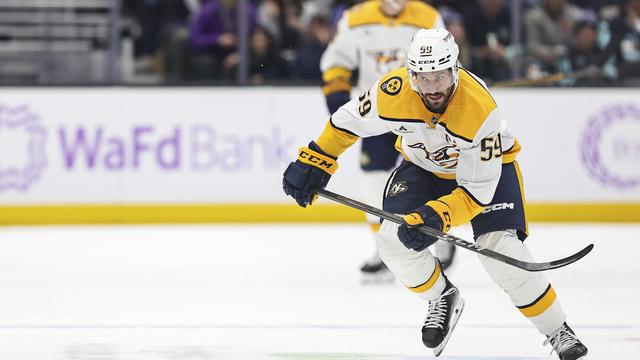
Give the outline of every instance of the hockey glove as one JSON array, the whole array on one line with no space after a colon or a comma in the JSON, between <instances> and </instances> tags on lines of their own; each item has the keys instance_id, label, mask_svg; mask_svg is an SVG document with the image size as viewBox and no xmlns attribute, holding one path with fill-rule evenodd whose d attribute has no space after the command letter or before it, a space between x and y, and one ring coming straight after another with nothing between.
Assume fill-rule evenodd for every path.
<instances>
[{"instance_id":1,"label":"hockey glove","mask_svg":"<svg viewBox=\"0 0 640 360\"><path fill-rule=\"evenodd\" d=\"M418 251L422 251L437 241L437 238L419 232L415 227L423 225L445 232L451 228L450 215L446 212L441 215L434 210L435 209L427 204L416 209L403 217L406 224L399 227L397 233L398 237L405 247Z\"/></svg>"},{"instance_id":2,"label":"hockey glove","mask_svg":"<svg viewBox=\"0 0 640 360\"><path fill-rule=\"evenodd\" d=\"M331 114L335 113L339 108L350 100L350 96L349 92L345 91L338 91L326 95L326 101L329 112Z\"/></svg>"},{"instance_id":3,"label":"hockey glove","mask_svg":"<svg viewBox=\"0 0 640 360\"><path fill-rule=\"evenodd\" d=\"M305 207L312 204L315 199L317 190L325 188L331 176L338 167L337 158L329 155L322 151L318 145L312 141L308 147L304 147L299 150L298 159L294 162L290 163L283 175L283 189L286 194L292 196L301 207Z\"/></svg>"}]
</instances>

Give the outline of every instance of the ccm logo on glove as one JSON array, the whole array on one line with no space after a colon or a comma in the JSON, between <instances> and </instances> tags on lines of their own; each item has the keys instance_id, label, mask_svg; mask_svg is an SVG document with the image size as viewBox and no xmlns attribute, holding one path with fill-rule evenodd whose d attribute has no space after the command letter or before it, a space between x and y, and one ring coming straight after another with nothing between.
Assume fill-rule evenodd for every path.
<instances>
[{"instance_id":1,"label":"ccm logo on glove","mask_svg":"<svg viewBox=\"0 0 640 360\"><path fill-rule=\"evenodd\" d=\"M316 152L311 153L308 148L304 147L299 150L298 160L303 163L315 166L322 169L333 176L337 168L337 162L333 159L322 155Z\"/></svg>"}]
</instances>

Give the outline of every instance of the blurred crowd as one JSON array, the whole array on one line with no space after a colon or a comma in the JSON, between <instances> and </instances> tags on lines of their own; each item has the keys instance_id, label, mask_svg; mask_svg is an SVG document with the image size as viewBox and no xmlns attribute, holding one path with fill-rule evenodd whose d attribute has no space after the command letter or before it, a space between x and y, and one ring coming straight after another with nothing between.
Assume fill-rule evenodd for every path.
<instances>
[{"instance_id":1,"label":"blurred crowd","mask_svg":"<svg viewBox=\"0 0 640 360\"><path fill-rule=\"evenodd\" d=\"M131 0L124 3L126 35L134 40L134 54L138 70L155 74L166 83L201 82L235 82L239 61L239 11L243 12L248 26L248 83L257 85L267 83L296 82L321 83L320 57L334 35L337 22L344 11L357 2L346 0L248 0L240 11L238 0ZM540 79L562 72L565 84L578 86L611 85L640 85L640 0L521 0L514 19L513 1L504 0L433 0L428 2L439 10L448 29L454 36L461 49L460 63L491 84L499 84L514 78Z\"/></svg>"}]
</instances>

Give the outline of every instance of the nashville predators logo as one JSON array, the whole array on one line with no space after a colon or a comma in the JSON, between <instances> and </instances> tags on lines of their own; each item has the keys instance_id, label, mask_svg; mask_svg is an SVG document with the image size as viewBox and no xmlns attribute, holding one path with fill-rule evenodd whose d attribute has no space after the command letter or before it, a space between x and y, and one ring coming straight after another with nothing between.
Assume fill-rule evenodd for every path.
<instances>
[{"instance_id":1,"label":"nashville predators logo","mask_svg":"<svg viewBox=\"0 0 640 360\"><path fill-rule=\"evenodd\" d=\"M404 192L408 190L409 189L405 181L402 181L398 182L394 182L389 188L387 193L387 197L392 197Z\"/></svg>"},{"instance_id":2,"label":"nashville predators logo","mask_svg":"<svg viewBox=\"0 0 640 360\"><path fill-rule=\"evenodd\" d=\"M400 48L394 49L374 50L368 51L368 55L374 59L376 66L376 72L380 75L382 75L401 66L405 63L405 50Z\"/></svg>"},{"instance_id":3,"label":"nashville predators logo","mask_svg":"<svg viewBox=\"0 0 640 360\"><path fill-rule=\"evenodd\" d=\"M381 90L389 95L395 95L399 93L401 89L402 85L402 80L400 77L394 76L381 84Z\"/></svg>"},{"instance_id":4,"label":"nashville predators logo","mask_svg":"<svg viewBox=\"0 0 640 360\"><path fill-rule=\"evenodd\" d=\"M459 154L459 149L456 148L455 145L448 145L441 148L431 153L428 151L423 143L415 143L417 144L408 145L410 148L419 149L424 151L427 159L434 163L436 165L442 167L446 169L452 169L456 168L458 162Z\"/></svg>"}]
</instances>

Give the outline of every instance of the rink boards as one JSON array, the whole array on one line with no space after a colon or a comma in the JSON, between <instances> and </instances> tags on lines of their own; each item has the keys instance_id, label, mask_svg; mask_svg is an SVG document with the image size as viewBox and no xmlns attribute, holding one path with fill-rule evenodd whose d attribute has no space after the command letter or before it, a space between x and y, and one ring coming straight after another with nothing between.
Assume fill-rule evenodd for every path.
<instances>
[{"instance_id":1,"label":"rink boards","mask_svg":"<svg viewBox=\"0 0 640 360\"><path fill-rule=\"evenodd\" d=\"M17 88L0 90L0 223L108 223L348 221L362 219L361 214L337 205L321 203L310 210L299 210L281 191L281 174L299 147L316 138L329 117L320 88L257 87L253 88L220 88ZM517 159L523 171L530 220L543 221L640 221L640 89L498 89L493 91L503 117L508 120L524 149ZM358 159L359 146L355 145L340 158L340 169L330 182L329 189L358 199L360 193Z\"/></svg>"}]
</instances>

